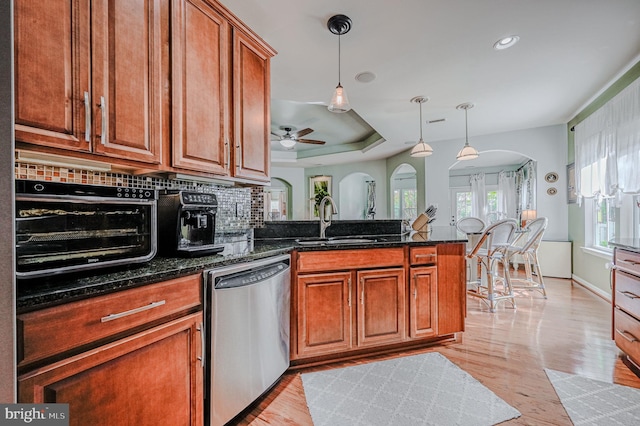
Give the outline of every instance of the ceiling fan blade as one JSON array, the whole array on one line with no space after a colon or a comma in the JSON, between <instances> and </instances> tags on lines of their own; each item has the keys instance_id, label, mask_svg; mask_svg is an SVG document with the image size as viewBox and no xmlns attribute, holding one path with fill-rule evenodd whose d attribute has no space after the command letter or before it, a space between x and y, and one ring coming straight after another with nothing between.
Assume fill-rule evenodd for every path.
<instances>
[{"instance_id":1,"label":"ceiling fan blade","mask_svg":"<svg viewBox=\"0 0 640 426\"><path fill-rule=\"evenodd\" d=\"M276 133L272 131L269 133L272 133L270 134L279 138L283 137L281 135Z\"/></svg>"},{"instance_id":2,"label":"ceiling fan blade","mask_svg":"<svg viewBox=\"0 0 640 426\"><path fill-rule=\"evenodd\" d=\"M293 139L296 139L306 135L314 131L315 130L308 128L306 128L296 132L291 135Z\"/></svg>"},{"instance_id":3,"label":"ceiling fan blade","mask_svg":"<svg viewBox=\"0 0 640 426\"><path fill-rule=\"evenodd\" d=\"M313 144L322 145L326 143L325 141L314 140L306 139L298 139L295 141L302 143Z\"/></svg>"}]
</instances>

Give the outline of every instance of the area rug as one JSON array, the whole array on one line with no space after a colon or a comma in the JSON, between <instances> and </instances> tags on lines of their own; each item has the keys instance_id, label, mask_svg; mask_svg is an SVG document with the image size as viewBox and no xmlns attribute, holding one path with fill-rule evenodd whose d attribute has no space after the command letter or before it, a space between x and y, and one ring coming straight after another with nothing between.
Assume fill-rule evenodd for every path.
<instances>
[{"instance_id":1,"label":"area rug","mask_svg":"<svg viewBox=\"0 0 640 426\"><path fill-rule=\"evenodd\" d=\"M315 426L337 426L374 425L378 426L455 425L492 425L520 416L520 413L471 376L439 353L429 353L374 362L324 371L301 374L308 407Z\"/></svg>"},{"instance_id":2,"label":"area rug","mask_svg":"<svg viewBox=\"0 0 640 426\"><path fill-rule=\"evenodd\" d=\"M553 370L545 369L547 376L551 382L562 404L574 425L640 425L640 389L604 382Z\"/></svg>"}]
</instances>

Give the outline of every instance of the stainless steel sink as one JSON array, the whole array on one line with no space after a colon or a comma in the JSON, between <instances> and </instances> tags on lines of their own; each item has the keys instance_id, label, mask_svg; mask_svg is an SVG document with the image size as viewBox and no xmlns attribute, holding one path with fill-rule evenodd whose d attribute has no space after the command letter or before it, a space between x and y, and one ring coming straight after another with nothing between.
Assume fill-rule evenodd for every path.
<instances>
[{"instance_id":1,"label":"stainless steel sink","mask_svg":"<svg viewBox=\"0 0 640 426\"><path fill-rule=\"evenodd\" d=\"M296 242L297 243L304 246L317 246L332 245L351 244L355 244L372 243L377 241L376 239L362 238L337 238L333 238L323 239L297 239Z\"/></svg>"}]
</instances>

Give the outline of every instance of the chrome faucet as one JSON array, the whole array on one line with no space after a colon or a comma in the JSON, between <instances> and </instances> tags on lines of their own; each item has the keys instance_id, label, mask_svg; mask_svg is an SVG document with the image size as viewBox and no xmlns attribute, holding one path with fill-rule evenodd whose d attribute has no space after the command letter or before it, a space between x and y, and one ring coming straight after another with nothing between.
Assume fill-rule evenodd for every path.
<instances>
[{"instance_id":1,"label":"chrome faucet","mask_svg":"<svg viewBox=\"0 0 640 426\"><path fill-rule=\"evenodd\" d=\"M329 196L325 196L321 201L318 208L319 212L320 224L320 238L325 238L325 233L326 229L331 225L332 214L333 215L338 213L336 205L333 199ZM332 211L327 220L325 217L325 206L328 201L332 207Z\"/></svg>"}]
</instances>

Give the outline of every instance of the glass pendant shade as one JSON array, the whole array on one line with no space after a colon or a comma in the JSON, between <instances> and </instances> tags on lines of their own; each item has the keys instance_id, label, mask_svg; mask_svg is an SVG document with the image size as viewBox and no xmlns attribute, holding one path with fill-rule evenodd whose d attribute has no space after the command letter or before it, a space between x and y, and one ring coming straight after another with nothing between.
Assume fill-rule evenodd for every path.
<instances>
[{"instance_id":1,"label":"glass pendant shade","mask_svg":"<svg viewBox=\"0 0 640 426\"><path fill-rule=\"evenodd\" d=\"M330 103L328 107L328 110L335 113L343 113L348 111L351 109L346 92L342 86L339 83L336 88Z\"/></svg>"},{"instance_id":2,"label":"glass pendant shade","mask_svg":"<svg viewBox=\"0 0 640 426\"><path fill-rule=\"evenodd\" d=\"M479 157L479 153L474 147L470 146L468 139L468 126L467 113L468 109L473 108L475 104L471 103L465 103L457 106L456 109L463 109L465 112L465 143L462 149L457 153L456 159L460 161L471 160Z\"/></svg>"},{"instance_id":3,"label":"glass pendant shade","mask_svg":"<svg viewBox=\"0 0 640 426\"><path fill-rule=\"evenodd\" d=\"M281 141L280 139L280 144L284 147L289 149L296 145L296 141L292 139L282 139Z\"/></svg>"},{"instance_id":4,"label":"glass pendant shade","mask_svg":"<svg viewBox=\"0 0 640 426\"><path fill-rule=\"evenodd\" d=\"M411 157L424 157L429 156L433 154L433 150L432 147L421 139L412 149L410 153Z\"/></svg>"},{"instance_id":5,"label":"glass pendant shade","mask_svg":"<svg viewBox=\"0 0 640 426\"><path fill-rule=\"evenodd\" d=\"M478 152L474 147L470 146L467 141L464 146L458 153L456 158L460 161L465 160L469 160L474 159L479 157L479 153Z\"/></svg>"}]
</instances>

